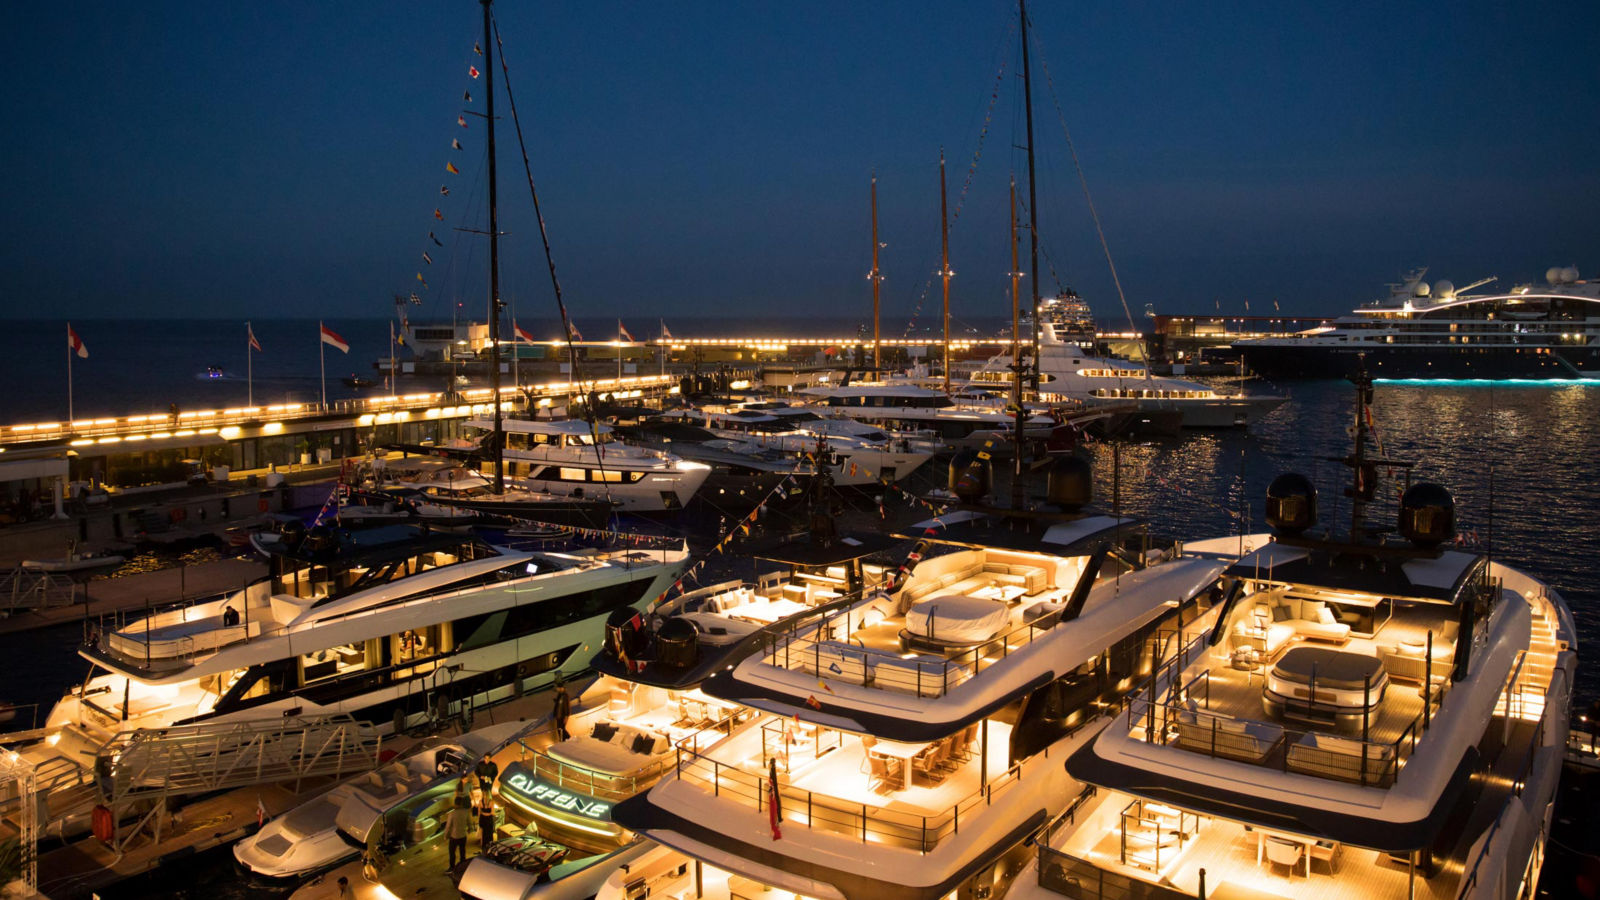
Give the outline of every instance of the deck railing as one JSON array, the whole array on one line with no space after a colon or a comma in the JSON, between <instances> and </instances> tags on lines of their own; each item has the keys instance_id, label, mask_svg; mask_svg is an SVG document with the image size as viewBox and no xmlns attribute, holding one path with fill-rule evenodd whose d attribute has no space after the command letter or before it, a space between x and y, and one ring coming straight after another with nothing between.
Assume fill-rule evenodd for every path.
<instances>
[{"instance_id":1,"label":"deck railing","mask_svg":"<svg viewBox=\"0 0 1600 900\"><path fill-rule=\"evenodd\" d=\"M1002 775L943 810L930 814L921 814L815 792L779 782L778 793L780 814L784 828L802 825L809 830L829 832L862 841L929 852L945 840L958 834L964 818L969 823L996 799L1024 781L1028 771L1048 763L1048 750L1013 766ZM677 778L718 798L758 812L767 812L773 792L767 776L696 753L680 741L676 766Z\"/></svg>"},{"instance_id":2,"label":"deck railing","mask_svg":"<svg viewBox=\"0 0 1600 900\"><path fill-rule=\"evenodd\" d=\"M1304 735L1326 734L1312 730L1295 731L1270 723L1210 711L1210 669L1201 671L1181 686L1170 700L1153 699L1151 691L1129 697L1126 724L1131 733L1150 743L1176 747L1210 757L1232 760L1288 772L1382 788L1392 787L1404 763L1414 751L1423 729L1423 715L1416 716L1393 741L1362 740L1358 737L1328 734L1330 746L1316 746L1299 742Z\"/></svg>"},{"instance_id":3,"label":"deck railing","mask_svg":"<svg viewBox=\"0 0 1600 900\"><path fill-rule=\"evenodd\" d=\"M900 654L847 643L840 639L849 635L864 613L848 609L800 615L785 621L782 628L764 634L763 662L780 668L805 670L826 679L913 694L919 698L942 697L956 686L1009 654L1010 650L1023 648L1058 622L1057 616L1046 616L1037 622L1023 624L969 649L945 656L919 655L908 659Z\"/></svg>"}]
</instances>

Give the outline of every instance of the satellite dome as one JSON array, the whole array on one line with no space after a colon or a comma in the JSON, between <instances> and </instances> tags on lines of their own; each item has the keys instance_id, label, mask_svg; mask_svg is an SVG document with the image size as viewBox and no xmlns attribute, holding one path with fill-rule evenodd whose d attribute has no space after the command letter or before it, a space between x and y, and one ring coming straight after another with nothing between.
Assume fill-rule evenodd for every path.
<instances>
[{"instance_id":1,"label":"satellite dome","mask_svg":"<svg viewBox=\"0 0 1600 900\"><path fill-rule=\"evenodd\" d=\"M1546 278L1548 283L1552 285L1561 283L1564 273L1563 267L1549 267L1546 272Z\"/></svg>"},{"instance_id":2,"label":"satellite dome","mask_svg":"<svg viewBox=\"0 0 1600 900\"><path fill-rule=\"evenodd\" d=\"M1422 482L1413 485L1404 492L1400 504L1398 524L1400 533L1418 547L1430 549L1455 537L1455 509L1453 499L1448 489L1436 483Z\"/></svg>"},{"instance_id":3,"label":"satellite dome","mask_svg":"<svg viewBox=\"0 0 1600 900\"><path fill-rule=\"evenodd\" d=\"M1316 488L1305 475L1290 472L1278 475L1268 487L1265 510L1267 523L1275 530L1286 535L1297 535L1316 524Z\"/></svg>"},{"instance_id":4,"label":"satellite dome","mask_svg":"<svg viewBox=\"0 0 1600 900\"><path fill-rule=\"evenodd\" d=\"M964 504L977 504L991 489L993 482L992 463L987 459L980 457L978 451L968 449L958 452L950 461L948 489Z\"/></svg>"},{"instance_id":5,"label":"satellite dome","mask_svg":"<svg viewBox=\"0 0 1600 900\"><path fill-rule=\"evenodd\" d=\"M1419 298L1424 298L1428 297L1431 291L1430 285L1424 281L1418 281L1413 289L1413 296Z\"/></svg>"},{"instance_id":6,"label":"satellite dome","mask_svg":"<svg viewBox=\"0 0 1600 900\"><path fill-rule=\"evenodd\" d=\"M1578 269L1574 266L1569 266L1562 269L1562 279L1563 283L1575 283L1579 278Z\"/></svg>"},{"instance_id":7,"label":"satellite dome","mask_svg":"<svg viewBox=\"0 0 1600 900\"><path fill-rule=\"evenodd\" d=\"M1448 280L1440 280L1433 285L1433 294L1440 299L1449 299L1453 298L1455 292L1455 288L1452 282Z\"/></svg>"}]
</instances>

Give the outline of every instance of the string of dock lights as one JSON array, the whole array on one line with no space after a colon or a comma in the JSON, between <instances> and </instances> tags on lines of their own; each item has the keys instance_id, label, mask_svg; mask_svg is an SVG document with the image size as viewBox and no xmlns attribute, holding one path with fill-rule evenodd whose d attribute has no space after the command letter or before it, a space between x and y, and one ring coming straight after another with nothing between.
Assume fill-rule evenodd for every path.
<instances>
[{"instance_id":1,"label":"string of dock lights","mask_svg":"<svg viewBox=\"0 0 1600 900\"><path fill-rule=\"evenodd\" d=\"M0 426L0 443L17 444L66 439L72 447L213 435L229 441L243 434L243 426L259 429L259 435L267 436L284 433L286 420L345 413L354 415L359 426L425 419L453 418L493 412L490 387L455 392L465 403L445 403L446 395L440 392L417 393L334 401L324 406L313 403L267 405L158 413ZM666 388L671 393L679 392L675 375L640 375L526 385L501 387L501 410L511 407L504 397L520 397L523 390L550 395L590 391L598 391L603 399L630 399L642 397L646 389ZM554 405L550 396L537 400L540 407Z\"/></svg>"}]
</instances>

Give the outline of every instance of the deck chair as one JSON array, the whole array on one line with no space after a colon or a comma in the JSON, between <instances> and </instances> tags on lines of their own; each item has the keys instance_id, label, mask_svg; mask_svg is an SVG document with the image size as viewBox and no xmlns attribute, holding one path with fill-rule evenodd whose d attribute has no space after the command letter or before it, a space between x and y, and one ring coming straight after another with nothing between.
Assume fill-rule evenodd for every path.
<instances>
[{"instance_id":1,"label":"deck chair","mask_svg":"<svg viewBox=\"0 0 1600 900\"><path fill-rule=\"evenodd\" d=\"M890 789L890 780L888 764L888 760L880 756L870 755L866 758L869 766L869 789L880 794L887 794Z\"/></svg>"},{"instance_id":2,"label":"deck chair","mask_svg":"<svg viewBox=\"0 0 1600 900\"><path fill-rule=\"evenodd\" d=\"M1282 865L1288 867L1288 876L1293 877L1296 868L1300 865L1304 850L1302 845L1273 838L1268 838L1265 846L1266 856L1269 862L1275 866Z\"/></svg>"}]
</instances>

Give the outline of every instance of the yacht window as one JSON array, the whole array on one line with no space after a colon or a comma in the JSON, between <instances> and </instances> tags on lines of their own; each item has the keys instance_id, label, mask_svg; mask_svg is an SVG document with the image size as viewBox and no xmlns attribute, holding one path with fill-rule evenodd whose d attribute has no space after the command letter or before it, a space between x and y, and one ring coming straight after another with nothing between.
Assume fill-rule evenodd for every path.
<instances>
[{"instance_id":1,"label":"yacht window","mask_svg":"<svg viewBox=\"0 0 1600 900\"><path fill-rule=\"evenodd\" d=\"M439 655L442 650L441 641L441 629L439 624L416 629L409 629L399 634L390 636L391 648L391 657L396 664L405 664Z\"/></svg>"},{"instance_id":2,"label":"yacht window","mask_svg":"<svg viewBox=\"0 0 1600 900\"><path fill-rule=\"evenodd\" d=\"M301 657L302 671L302 684L307 685L320 681L368 669L366 646L363 641L312 652Z\"/></svg>"},{"instance_id":3,"label":"yacht window","mask_svg":"<svg viewBox=\"0 0 1600 900\"><path fill-rule=\"evenodd\" d=\"M596 482L619 483L623 481L623 472L615 470L590 470L591 479Z\"/></svg>"},{"instance_id":4,"label":"yacht window","mask_svg":"<svg viewBox=\"0 0 1600 900\"><path fill-rule=\"evenodd\" d=\"M587 481L587 473L585 469L574 467L560 467L558 471L558 479L564 481Z\"/></svg>"}]
</instances>

